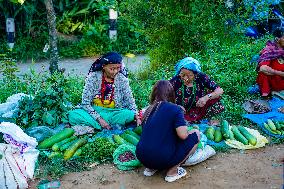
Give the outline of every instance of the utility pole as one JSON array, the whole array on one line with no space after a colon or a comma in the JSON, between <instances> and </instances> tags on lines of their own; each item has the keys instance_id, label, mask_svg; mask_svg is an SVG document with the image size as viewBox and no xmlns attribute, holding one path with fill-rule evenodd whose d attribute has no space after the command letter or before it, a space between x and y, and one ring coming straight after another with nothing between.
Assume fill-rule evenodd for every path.
<instances>
[{"instance_id":1,"label":"utility pole","mask_svg":"<svg viewBox=\"0 0 284 189\"><path fill-rule=\"evenodd\" d=\"M109 38L114 41L116 41L117 37L117 24L118 12L111 8L110 10L109 8L109 22L110 26L109 31Z\"/></svg>"}]
</instances>

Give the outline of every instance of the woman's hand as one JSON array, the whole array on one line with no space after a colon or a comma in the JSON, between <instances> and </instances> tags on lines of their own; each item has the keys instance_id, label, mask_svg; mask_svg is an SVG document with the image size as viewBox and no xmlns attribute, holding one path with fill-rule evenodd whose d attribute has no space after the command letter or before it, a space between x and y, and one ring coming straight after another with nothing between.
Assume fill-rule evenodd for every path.
<instances>
[{"instance_id":1,"label":"woman's hand","mask_svg":"<svg viewBox=\"0 0 284 189\"><path fill-rule=\"evenodd\" d=\"M142 122L138 114L135 115L135 121L136 119L137 126L141 125Z\"/></svg>"},{"instance_id":2,"label":"woman's hand","mask_svg":"<svg viewBox=\"0 0 284 189\"><path fill-rule=\"evenodd\" d=\"M110 125L102 118L99 118L98 121L102 128L109 130L111 129Z\"/></svg>"},{"instance_id":3,"label":"woman's hand","mask_svg":"<svg viewBox=\"0 0 284 189\"><path fill-rule=\"evenodd\" d=\"M200 140L200 131L197 129L193 129L189 131L188 130L188 135L192 134L192 133L196 132L199 142Z\"/></svg>"},{"instance_id":4,"label":"woman's hand","mask_svg":"<svg viewBox=\"0 0 284 189\"><path fill-rule=\"evenodd\" d=\"M204 107L207 102L209 99L209 98L206 94L206 96L199 98L199 99L196 104L197 107Z\"/></svg>"}]
</instances>

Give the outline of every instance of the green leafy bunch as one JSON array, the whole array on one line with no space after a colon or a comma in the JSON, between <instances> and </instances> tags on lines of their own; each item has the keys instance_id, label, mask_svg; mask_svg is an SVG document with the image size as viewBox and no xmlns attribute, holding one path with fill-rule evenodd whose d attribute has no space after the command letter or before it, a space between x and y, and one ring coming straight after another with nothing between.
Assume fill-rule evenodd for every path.
<instances>
[{"instance_id":1,"label":"green leafy bunch","mask_svg":"<svg viewBox=\"0 0 284 189\"><path fill-rule=\"evenodd\" d=\"M117 144L114 143L109 141L109 139L105 138L98 138L94 140L94 142L89 143L82 147L82 152L81 156L85 159L85 162L104 162L110 160L112 160L112 155L114 151L117 147Z\"/></svg>"},{"instance_id":2,"label":"green leafy bunch","mask_svg":"<svg viewBox=\"0 0 284 189\"><path fill-rule=\"evenodd\" d=\"M67 122L67 111L70 109L68 105L68 96L65 91L67 81L63 74L59 73L56 73L47 78L47 80L41 85L47 85L47 88L41 88L35 93L34 98L28 97L23 98L19 104L19 109L17 119L16 119L18 124L25 128L41 125L47 125L52 127L56 126L60 123Z\"/></svg>"}]
</instances>

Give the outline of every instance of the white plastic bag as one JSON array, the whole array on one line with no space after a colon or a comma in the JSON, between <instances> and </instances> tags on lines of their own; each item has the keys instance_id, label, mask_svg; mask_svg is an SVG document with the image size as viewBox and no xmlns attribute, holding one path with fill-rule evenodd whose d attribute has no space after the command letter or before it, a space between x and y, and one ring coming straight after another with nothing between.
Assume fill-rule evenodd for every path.
<instances>
[{"instance_id":1,"label":"white plastic bag","mask_svg":"<svg viewBox=\"0 0 284 189\"><path fill-rule=\"evenodd\" d=\"M17 93L7 98L6 103L4 103L0 104L0 116L7 118L13 118L15 112L18 110L18 106L20 101L23 97L30 96L23 93Z\"/></svg>"},{"instance_id":2,"label":"white plastic bag","mask_svg":"<svg viewBox=\"0 0 284 189\"><path fill-rule=\"evenodd\" d=\"M13 123L6 122L2 122L0 125L0 132L4 134L3 136L4 140L8 143L10 147L17 150L15 157L19 158L23 160L23 165L25 169L23 174L27 175L27 178L33 178L34 171L35 167L35 163L39 154L39 150L35 149L38 143L37 143L36 139L31 137L24 133L22 129L20 127Z\"/></svg>"},{"instance_id":3,"label":"white plastic bag","mask_svg":"<svg viewBox=\"0 0 284 189\"><path fill-rule=\"evenodd\" d=\"M28 177L25 166L25 163L23 158L21 158L21 155L18 149L8 144L5 144L1 143L0 146L0 153L2 157L1 156L0 163L0 168L1 172L0 177L0 188L3 189L24 189L28 187L27 179Z\"/></svg>"},{"instance_id":4,"label":"white plastic bag","mask_svg":"<svg viewBox=\"0 0 284 189\"><path fill-rule=\"evenodd\" d=\"M207 145L202 149L201 148L196 150L194 154L187 159L183 165L184 166L189 166L197 164L204 161L205 160L212 156L216 154L216 152L211 146Z\"/></svg>"}]
</instances>

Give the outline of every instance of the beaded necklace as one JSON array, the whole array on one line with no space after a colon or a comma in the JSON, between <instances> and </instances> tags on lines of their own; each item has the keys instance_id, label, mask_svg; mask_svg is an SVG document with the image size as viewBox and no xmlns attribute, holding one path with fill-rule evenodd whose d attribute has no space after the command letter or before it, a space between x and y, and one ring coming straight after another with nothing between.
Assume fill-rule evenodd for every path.
<instances>
[{"instance_id":1,"label":"beaded necklace","mask_svg":"<svg viewBox=\"0 0 284 189\"><path fill-rule=\"evenodd\" d=\"M104 100L105 96L106 86L105 82L106 82L104 74L102 77L101 90L101 100L102 104L104 104ZM112 85L112 89L110 98L109 102L110 104L113 100L114 92L114 85L115 87L114 83L114 79L113 78L111 82L108 82Z\"/></svg>"},{"instance_id":2,"label":"beaded necklace","mask_svg":"<svg viewBox=\"0 0 284 189\"><path fill-rule=\"evenodd\" d=\"M193 84L192 91L189 97L188 98L188 102L191 98L192 99L192 103L191 104L188 108L187 111L189 111L193 104L196 96L196 84L193 80ZM184 92L186 89L186 84L185 86L184 82L182 82L182 89L183 87L182 92L182 105L185 109L185 103L184 99L185 95L184 97Z\"/></svg>"}]
</instances>

